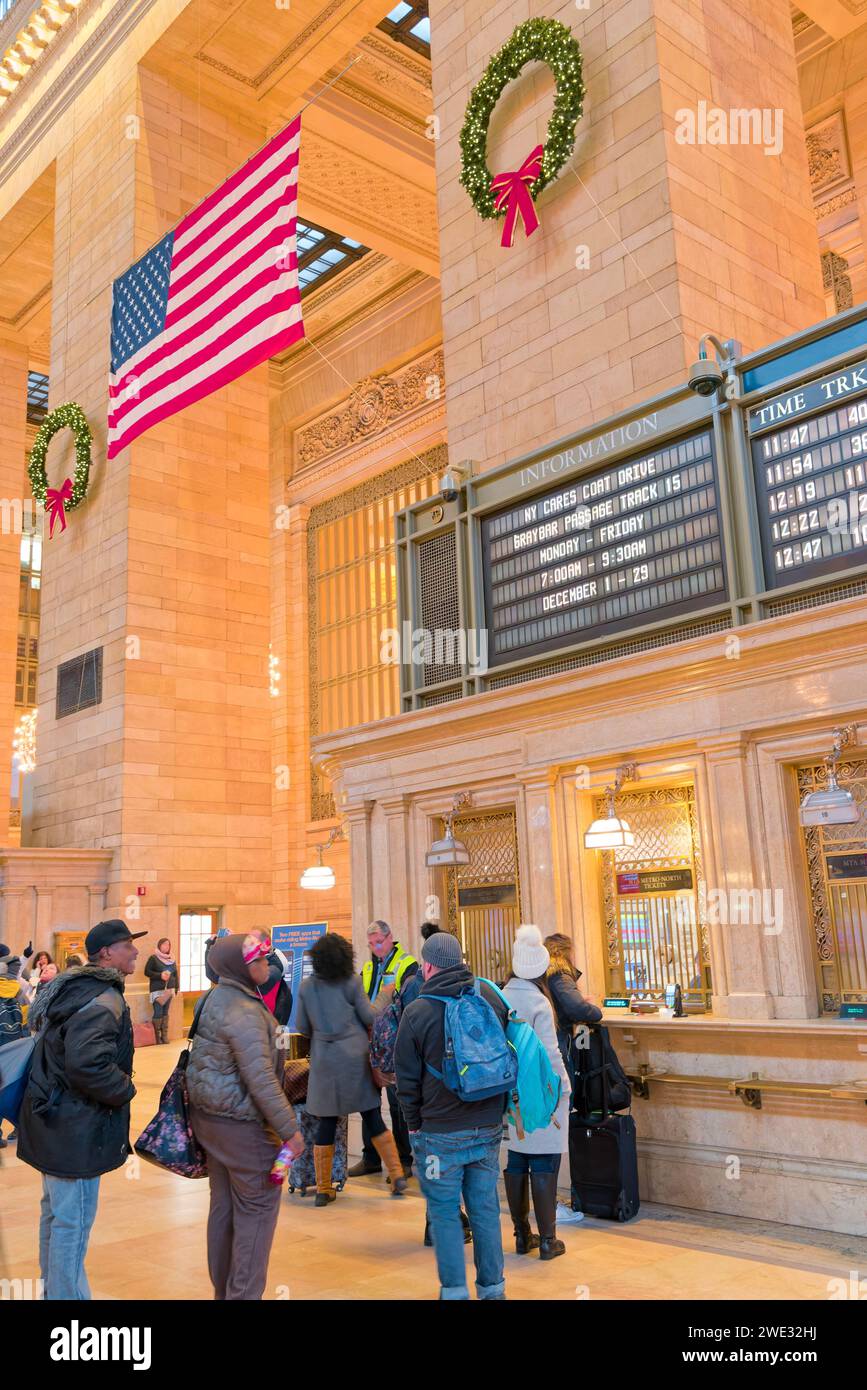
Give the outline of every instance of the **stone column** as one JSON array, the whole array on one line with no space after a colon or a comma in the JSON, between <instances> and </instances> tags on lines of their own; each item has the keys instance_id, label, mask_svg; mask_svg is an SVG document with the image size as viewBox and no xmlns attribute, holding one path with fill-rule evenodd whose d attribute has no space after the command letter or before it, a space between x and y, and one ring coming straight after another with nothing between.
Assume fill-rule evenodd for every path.
<instances>
[{"instance_id":1,"label":"stone column","mask_svg":"<svg viewBox=\"0 0 867 1390\"><path fill-rule=\"evenodd\" d=\"M342 811L349 838L351 887L352 895L352 938L357 960L362 962L366 957L367 945L366 930L371 920L373 911L373 887L372 882L373 868L370 849L370 818L373 802L365 801L345 806Z\"/></svg>"},{"instance_id":2,"label":"stone column","mask_svg":"<svg viewBox=\"0 0 867 1390\"><path fill-rule=\"evenodd\" d=\"M275 921L304 920L297 915L307 910L299 900L311 896L298 888L299 878L310 859L307 835L310 776L309 743L309 687L307 649L307 520L310 508L302 505L286 506L280 454L272 450L271 491L271 644L279 669L279 694L271 700L272 750L272 779L271 802Z\"/></svg>"},{"instance_id":3,"label":"stone column","mask_svg":"<svg viewBox=\"0 0 867 1390\"><path fill-rule=\"evenodd\" d=\"M555 873L555 859L552 820L552 792L550 775L546 773L521 776L524 823L523 836L519 826L519 839L525 836L526 856L521 888L523 919L538 924L543 937L558 930Z\"/></svg>"},{"instance_id":4,"label":"stone column","mask_svg":"<svg viewBox=\"0 0 867 1390\"><path fill-rule=\"evenodd\" d=\"M773 921L763 922L766 887L759 848L754 838L759 821L750 793L745 740L738 734L729 739L704 741L712 815L715 825L714 841L718 883L707 883L708 915L712 925L712 938L724 952L727 996L714 995L714 1011L735 1018L773 1018L774 1006L766 968L765 934L775 928Z\"/></svg>"},{"instance_id":5,"label":"stone column","mask_svg":"<svg viewBox=\"0 0 867 1390\"><path fill-rule=\"evenodd\" d=\"M0 881L0 940L10 947L11 953L20 955L30 939L29 923L25 899L26 889L19 887L9 887Z\"/></svg>"},{"instance_id":6,"label":"stone column","mask_svg":"<svg viewBox=\"0 0 867 1390\"><path fill-rule=\"evenodd\" d=\"M818 241L811 203L789 0L736 0L711 7L700 0L602 0L579 10L571 0L492 8L486 0L431 0L433 95L441 126L436 152L442 274L443 322L450 452L488 468L566 435L683 381L702 332L711 329L754 349L824 318ZM555 17L569 27L582 46L586 100L573 158L537 203L541 226L529 239L519 227L513 248L500 247L502 222L481 220L461 185L459 136L470 91L517 24L531 16ZM546 134L553 93L552 75L534 65L507 88L492 118L487 160L490 171L515 170ZM699 103L728 110L755 108L772 137L779 110L784 137L779 153L766 155L761 144L703 144ZM693 143L679 143L679 130L687 134L692 113Z\"/></svg>"},{"instance_id":7,"label":"stone column","mask_svg":"<svg viewBox=\"0 0 867 1390\"><path fill-rule=\"evenodd\" d=\"M409 823L408 819L411 798L403 793L391 798L380 800L379 804L385 815L388 852L389 900L389 922L397 939L406 942L408 938L410 907Z\"/></svg>"},{"instance_id":8,"label":"stone column","mask_svg":"<svg viewBox=\"0 0 867 1390\"><path fill-rule=\"evenodd\" d=\"M33 940L34 952L44 950L50 952L53 956L55 923L53 913L53 893L51 888L44 888L37 885L35 890L36 894L34 936Z\"/></svg>"},{"instance_id":9,"label":"stone column","mask_svg":"<svg viewBox=\"0 0 867 1390\"><path fill-rule=\"evenodd\" d=\"M29 488L23 489L23 471L25 463L28 354L26 344L11 336L0 335L0 845L9 843L12 743L18 716L15 707L15 687L19 597L21 532L24 507L32 504Z\"/></svg>"}]
</instances>

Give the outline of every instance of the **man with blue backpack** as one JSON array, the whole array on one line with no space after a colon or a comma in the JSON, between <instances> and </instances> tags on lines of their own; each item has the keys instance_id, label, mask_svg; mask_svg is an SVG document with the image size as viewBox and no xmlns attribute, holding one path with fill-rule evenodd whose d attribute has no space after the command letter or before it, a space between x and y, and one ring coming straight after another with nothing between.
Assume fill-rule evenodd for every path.
<instances>
[{"instance_id":1,"label":"man with blue backpack","mask_svg":"<svg viewBox=\"0 0 867 1390\"><path fill-rule=\"evenodd\" d=\"M477 1296L486 1300L506 1298L498 1190L499 1156L505 1106L517 1080L516 1054L506 1037L510 1008L498 990L487 982L478 982L464 964L460 942L448 932L438 932L427 939L421 953L424 982L417 998L403 1009L394 1052L398 1097L406 1119L420 1183L427 1204L443 1300L468 1300L463 1231L459 1212L462 1194L472 1226Z\"/></svg>"}]
</instances>

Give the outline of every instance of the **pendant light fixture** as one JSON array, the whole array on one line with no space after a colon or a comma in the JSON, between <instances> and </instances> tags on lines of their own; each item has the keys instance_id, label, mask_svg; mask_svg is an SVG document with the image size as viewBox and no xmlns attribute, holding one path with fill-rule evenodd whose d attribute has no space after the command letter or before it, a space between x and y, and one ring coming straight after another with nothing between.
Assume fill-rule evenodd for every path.
<instances>
[{"instance_id":1,"label":"pendant light fixture","mask_svg":"<svg viewBox=\"0 0 867 1390\"><path fill-rule=\"evenodd\" d=\"M300 879L300 887L305 890L324 891L334 888L336 883L335 875L332 868L323 864L323 853L330 849L339 840L345 837L344 827L341 825L333 828L327 841L315 846L317 854L317 863L306 868Z\"/></svg>"},{"instance_id":2,"label":"pendant light fixture","mask_svg":"<svg viewBox=\"0 0 867 1390\"><path fill-rule=\"evenodd\" d=\"M445 867L454 867L469 864L470 855L465 844L455 838L453 827L454 817L461 809L472 805L472 794L468 791L463 791L454 797L452 808L445 818L445 834L441 839L435 840L426 854L425 863L428 868Z\"/></svg>"},{"instance_id":3,"label":"pendant light fixture","mask_svg":"<svg viewBox=\"0 0 867 1390\"><path fill-rule=\"evenodd\" d=\"M613 786L609 785L605 790L608 801L606 816L595 819L584 835L584 848L602 850L613 850L632 847L636 839L627 822L616 815L616 798L625 782L636 780L636 763L628 763L618 768Z\"/></svg>"},{"instance_id":4,"label":"pendant light fixture","mask_svg":"<svg viewBox=\"0 0 867 1390\"><path fill-rule=\"evenodd\" d=\"M860 819L860 811L851 792L839 786L836 776L836 767L844 749L855 742L855 725L835 728L833 735L833 750L822 759L828 770L828 788L821 788L807 793L802 800L799 810L800 823L804 826L812 826L830 824L852 824Z\"/></svg>"}]
</instances>

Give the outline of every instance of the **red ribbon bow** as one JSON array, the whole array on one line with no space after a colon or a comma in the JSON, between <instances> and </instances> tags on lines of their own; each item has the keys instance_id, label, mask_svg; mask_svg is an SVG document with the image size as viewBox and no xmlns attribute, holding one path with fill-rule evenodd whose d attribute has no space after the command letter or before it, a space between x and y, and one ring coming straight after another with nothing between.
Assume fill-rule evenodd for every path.
<instances>
[{"instance_id":1,"label":"red ribbon bow","mask_svg":"<svg viewBox=\"0 0 867 1390\"><path fill-rule=\"evenodd\" d=\"M46 509L48 513L50 522L49 539L53 538L54 528L58 518L61 523L61 534L67 527L65 511L66 505L72 500L73 490L72 478L67 478L59 489L48 488L46 492Z\"/></svg>"},{"instance_id":2,"label":"red ribbon bow","mask_svg":"<svg viewBox=\"0 0 867 1390\"><path fill-rule=\"evenodd\" d=\"M540 175L544 147L540 144L531 153L517 171L498 174L492 179L490 191L495 194L495 208L498 212L504 205L507 209L501 244L504 248L513 244L518 215L522 218L527 238L539 227L539 221L529 187Z\"/></svg>"}]
</instances>

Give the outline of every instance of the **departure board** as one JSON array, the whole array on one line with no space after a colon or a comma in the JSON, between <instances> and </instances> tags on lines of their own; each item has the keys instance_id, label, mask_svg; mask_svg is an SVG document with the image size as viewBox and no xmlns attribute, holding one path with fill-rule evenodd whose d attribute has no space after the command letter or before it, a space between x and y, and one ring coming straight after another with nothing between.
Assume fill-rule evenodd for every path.
<instances>
[{"instance_id":1,"label":"departure board","mask_svg":"<svg viewBox=\"0 0 867 1390\"><path fill-rule=\"evenodd\" d=\"M725 602L727 593L712 431L706 430L578 478L484 518L481 523L489 666L644 625Z\"/></svg>"},{"instance_id":2,"label":"departure board","mask_svg":"<svg viewBox=\"0 0 867 1390\"><path fill-rule=\"evenodd\" d=\"M760 518L766 586L769 590L797 583L804 579L867 563L867 362L778 396L750 412L751 447Z\"/></svg>"}]
</instances>

